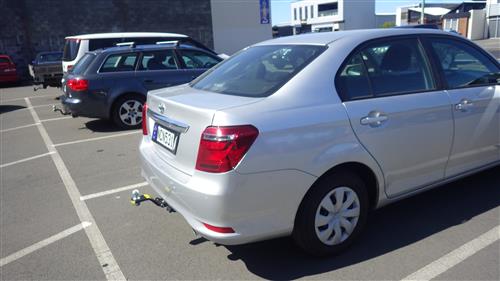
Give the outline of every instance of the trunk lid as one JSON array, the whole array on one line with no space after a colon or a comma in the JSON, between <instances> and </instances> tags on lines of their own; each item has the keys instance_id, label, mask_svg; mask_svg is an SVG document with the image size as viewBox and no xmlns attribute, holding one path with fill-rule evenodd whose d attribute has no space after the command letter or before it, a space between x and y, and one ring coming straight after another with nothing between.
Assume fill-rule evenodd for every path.
<instances>
[{"instance_id":1,"label":"trunk lid","mask_svg":"<svg viewBox=\"0 0 500 281\"><path fill-rule=\"evenodd\" d=\"M194 173L197 157L201 136L206 127L212 125L213 117L216 111L256 102L260 98L252 98L219 94L196 89L192 88L187 85L183 85L174 87L148 92L148 138L153 139L155 123L174 132L178 132L178 139L175 152L171 152L165 147L157 143L152 146L158 156L164 161L173 167L186 174L191 175ZM168 123L173 124L173 126L168 126Z\"/></svg>"}]
</instances>

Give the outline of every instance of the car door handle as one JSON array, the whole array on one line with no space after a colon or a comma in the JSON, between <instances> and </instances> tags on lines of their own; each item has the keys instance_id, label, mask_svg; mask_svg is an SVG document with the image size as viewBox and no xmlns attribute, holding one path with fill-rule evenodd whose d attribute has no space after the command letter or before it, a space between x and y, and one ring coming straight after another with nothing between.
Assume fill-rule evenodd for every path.
<instances>
[{"instance_id":1,"label":"car door handle","mask_svg":"<svg viewBox=\"0 0 500 281\"><path fill-rule=\"evenodd\" d=\"M459 103L455 104L455 110L464 112L468 110L469 109L474 106L474 103L471 101L467 99L462 99Z\"/></svg>"},{"instance_id":2,"label":"car door handle","mask_svg":"<svg viewBox=\"0 0 500 281\"><path fill-rule=\"evenodd\" d=\"M361 125L368 125L372 127L378 127L388 120L388 119L387 115L377 111L371 111L368 115L362 118L361 119L360 121Z\"/></svg>"}]
</instances>

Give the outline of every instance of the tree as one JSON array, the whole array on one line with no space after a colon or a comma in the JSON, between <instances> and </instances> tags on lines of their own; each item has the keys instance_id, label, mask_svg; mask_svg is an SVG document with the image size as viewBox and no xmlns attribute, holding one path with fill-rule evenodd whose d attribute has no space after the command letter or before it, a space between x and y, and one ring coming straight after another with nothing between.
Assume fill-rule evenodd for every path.
<instances>
[{"instance_id":1,"label":"tree","mask_svg":"<svg viewBox=\"0 0 500 281\"><path fill-rule=\"evenodd\" d=\"M382 28L391 28L395 26L395 23L393 22L384 22L381 27Z\"/></svg>"}]
</instances>

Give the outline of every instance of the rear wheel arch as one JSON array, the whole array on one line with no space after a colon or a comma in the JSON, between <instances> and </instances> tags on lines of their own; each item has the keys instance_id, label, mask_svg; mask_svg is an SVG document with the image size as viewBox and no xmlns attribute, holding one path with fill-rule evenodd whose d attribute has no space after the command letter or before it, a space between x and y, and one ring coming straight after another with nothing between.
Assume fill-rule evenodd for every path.
<instances>
[{"instance_id":1,"label":"rear wheel arch","mask_svg":"<svg viewBox=\"0 0 500 281\"><path fill-rule=\"evenodd\" d=\"M127 124L126 122L132 122L132 120L122 119L119 114L120 106L125 103L126 100L135 100L138 108L142 105L137 104L139 103L143 105L146 101L146 96L140 93L131 92L127 92L117 96L113 101L109 111L109 119L113 121L117 126L123 129L127 129L138 128L141 126L140 123L136 125ZM138 110L134 108L134 112L130 114L137 114ZM137 118L141 117L139 112L139 117L133 117L137 123ZM136 116L138 115L133 115Z\"/></svg>"}]
</instances>

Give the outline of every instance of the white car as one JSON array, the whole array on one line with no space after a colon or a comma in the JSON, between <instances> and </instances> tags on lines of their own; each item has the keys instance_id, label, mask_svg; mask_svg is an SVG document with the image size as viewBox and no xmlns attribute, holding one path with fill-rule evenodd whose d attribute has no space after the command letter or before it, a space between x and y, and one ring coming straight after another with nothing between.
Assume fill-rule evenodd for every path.
<instances>
[{"instance_id":1,"label":"white car","mask_svg":"<svg viewBox=\"0 0 500 281\"><path fill-rule=\"evenodd\" d=\"M140 145L143 176L168 205L179 212L196 232L210 240L223 244L239 244L291 234L299 246L313 255L326 255L342 251L355 240L365 224L369 211L442 184L500 164L500 65L492 56L470 41L448 32L428 29L378 29L310 34L286 37L260 43L247 48L208 71L189 84L149 92L143 125L144 136Z\"/></svg>"},{"instance_id":2,"label":"white car","mask_svg":"<svg viewBox=\"0 0 500 281\"><path fill-rule=\"evenodd\" d=\"M182 44L188 44L207 51L212 54L217 55L214 51L186 35L171 33L145 32L129 32L127 33L105 33L78 35L66 37L63 52L62 64L64 73L67 73L78 61L82 57L88 52L99 49L113 47L121 43L133 43L136 45L155 44L159 42L170 41L177 41ZM226 57L220 57L224 59Z\"/></svg>"}]
</instances>

